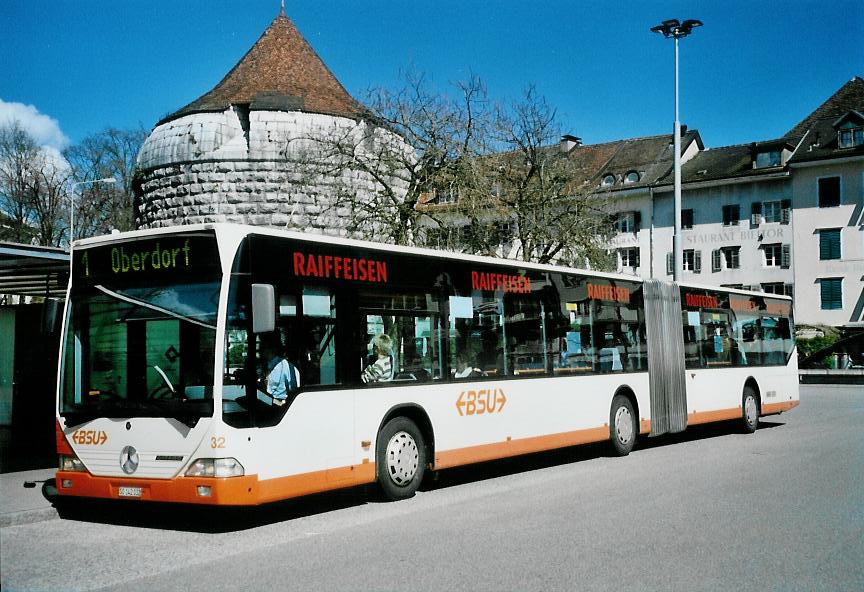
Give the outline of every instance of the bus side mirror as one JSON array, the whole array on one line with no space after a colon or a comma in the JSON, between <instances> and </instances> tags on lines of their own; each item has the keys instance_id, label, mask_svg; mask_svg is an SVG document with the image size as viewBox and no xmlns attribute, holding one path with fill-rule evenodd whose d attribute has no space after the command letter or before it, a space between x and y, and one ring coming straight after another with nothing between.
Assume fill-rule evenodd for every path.
<instances>
[{"instance_id":1,"label":"bus side mirror","mask_svg":"<svg viewBox=\"0 0 864 592\"><path fill-rule=\"evenodd\" d=\"M275 289L273 285L269 284L252 284L252 317L253 333L263 333L275 331Z\"/></svg>"}]
</instances>

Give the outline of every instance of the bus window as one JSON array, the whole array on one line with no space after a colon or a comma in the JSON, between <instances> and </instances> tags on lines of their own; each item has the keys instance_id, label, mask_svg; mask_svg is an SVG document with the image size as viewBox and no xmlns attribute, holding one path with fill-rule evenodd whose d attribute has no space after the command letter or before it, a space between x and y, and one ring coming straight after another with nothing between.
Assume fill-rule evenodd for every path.
<instances>
[{"instance_id":1,"label":"bus window","mask_svg":"<svg viewBox=\"0 0 864 592\"><path fill-rule=\"evenodd\" d=\"M732 335L730 314L726 311L720 311L702 310L700 317L700 351L702 355L703 367L745 365L747 360L742 356L741 348L738 342Z\"/></svg>"},{"instance_id":2,"label":"bus window","mask_svg":"<svg viewBox=\"0 0 864 592\"><path fill-rule=\"evenodd\" d=\"M371 365L375 364L378 357L373 345L377 336L386 335L390 343L389 368L383 373L370 373L364 384L376 382L422 382L441 379L442 375L440 355L438 302L429 294L364 293L360 295L359 306L364 327L356 333L364 340L358 347L361 352L359 370L361 374Z\"/></svg>"},{"instance_id":3,"label":"bus window","mask_svg":"<svg viewBox=\"0 0 864 592\"><path fill-rule=\"evenodd\" d=\"M477 370L465 374L480 374L486 376L503 376L505 371L503 348L503 300L500 295L478 291L474 291L471 296L450 296L449 346L451 375L457 369L459 358L463 360L465 365Z\"/></svg>"},{"instance_id":4,"label":"bus window","mask_svg":"<svg viewBox=\"0 0 864 592\"><path fill-rule=\"evenodd\" d=\"M628 302L596 299L592 301L592 325L593 341L597 355L597 370L601 372L615 372L647 370L647 347L644 326L644 316L637 302L633 301L635 290L628 290L629 296Z\"/></svg>"},{"instance_id":5,"label":"bus window","mask_svg":"<svg viewBox=\"0 0 864 592\"><path fill-rule=\"evenodd\" d=\"M296 345L296 362L303 378L303 384L312 385L330 385L337 384L336 345L336 324L337 316L336 299L326 287L303 286L301 300L302 317L299 329L296 333L298 341ZM280 318L282 313L280 305Z\"/></svg>"},{"instance_id":6,"label":"bus window","mask_svg":"<svg viewBox=\"0 0 864 592\"><path fill-rule=\"evenodd\" d=\"M564 312L568 323L554 332L560 343L560 352L553 364L554 372L558 374L564 374L584 372L591 372L594 368L594 351L592 344L590 301L584 300L576 302L564 302Z\"/></svg>"},{"instance_id":7,"label":"bus window","mask_svg":"<svg viewBox=\"0 0 864 592\"><path fill-rule=\"evenodd\" d=\"M505 321L504 333L506 337L507 364L508 374L515 375L536 375L545 374L549 366L548 353L546 345L545 310L544 303L537 298L538 292L526 295L506 295L504 299Z\"/></svg>"},{"instance_id":8,"label":"bus window","mask_svg":"<svg viewBox=\"0 0 864 592\"><path fill-rule=\"evenodd\" d=\"M682 288L682 319L685 349L685 368L705 368L742 365L746 364L741 345L734 335L732 319L725 294L717 292Z\"/></svg>"}]
</instances>

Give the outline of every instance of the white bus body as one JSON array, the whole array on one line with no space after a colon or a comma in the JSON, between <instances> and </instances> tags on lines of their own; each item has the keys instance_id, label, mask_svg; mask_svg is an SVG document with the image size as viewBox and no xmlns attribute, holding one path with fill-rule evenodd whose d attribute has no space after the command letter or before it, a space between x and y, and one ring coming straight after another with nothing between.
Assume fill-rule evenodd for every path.
<instances>
[{"instance_id":1,"label":"white bus body","mask_svg":"<svg viewBox=\"0 0 864 592\"><path fill-rule=\"evenodd\" d=\"M664 319L627 300L649 289L631 277L230 225L204 225L115 235L79 242L74 250L73 277L67 304L57 402L58 493L67 496L225 505L252 505L379 481L390 499L413 495L424 472L539 451L611 439L620 454L628 454L637 435L654 435L701 423L739 418L752 431L758 417L787 411L799 403L790 299L742 291L671 284L672 294L696 294L678 301L679 329L671 336ZM247 294L250 284L275 285L275 327L301 370L301 387L281 410L260 390L251 375L258 338L250 329L253 304ZM395 338L393 381L368 386L359 380L370 329L382 323ZM478 358L491 339L500 360L465 381L454 377L456 358L467 352ZM687 351L687 361L650 348L652 332ZM676 407L662 422L656 417L657 404ZM669 382L655 383L660 373L654 363L670 368ZM425 272L440 274L422 286Z\"/></svg>"}]
</instances>

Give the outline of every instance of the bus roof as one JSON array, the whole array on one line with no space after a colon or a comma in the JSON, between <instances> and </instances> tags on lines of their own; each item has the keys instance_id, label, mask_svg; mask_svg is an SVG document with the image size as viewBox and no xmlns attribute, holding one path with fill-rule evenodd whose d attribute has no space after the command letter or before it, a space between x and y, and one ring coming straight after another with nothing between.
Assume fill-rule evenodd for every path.
<instances>
[{"instance_id":1,"label":"bus roof","mask_svg":"<svg viewBox=\"0 0 864 592\"><path fill-rule=\"evenodd\" d=\"M476 255L418 247L411 247L326 235L284 230L266 227L229 223L203 223L123 232L78 240L73 243L73 250L106 243L130 241L141 238L182 233L214 230L218 236L239 238L253 234L286 238L307 242L361 248L379 251L411 254L463 262L467 261L490 265L518 267L540 271L556 271L640 283L645 279L637 276L546 264L540 264L518 260ZM784 300L792 300L790 296L686 282L679 282L680 286L696 289L714 290L745 295L756 295Z\"/></svg>"}]
</instances>

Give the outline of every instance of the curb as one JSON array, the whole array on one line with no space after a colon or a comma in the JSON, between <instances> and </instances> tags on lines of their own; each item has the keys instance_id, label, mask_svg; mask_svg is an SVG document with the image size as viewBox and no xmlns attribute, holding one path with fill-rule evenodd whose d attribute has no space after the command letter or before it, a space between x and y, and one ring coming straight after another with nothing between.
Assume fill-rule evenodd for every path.
<instances>
[{"instance_id":1,"label":"curb","mask_svg":"<svg viewBox=\"0 0 864 592\"><path fill-rule=\"evenodd\" d=\"M59 515L56 509L52 507L28 510L0 515L0 528L4 528L8 527L58 519Z\"/></svg>"}]
</instances>

